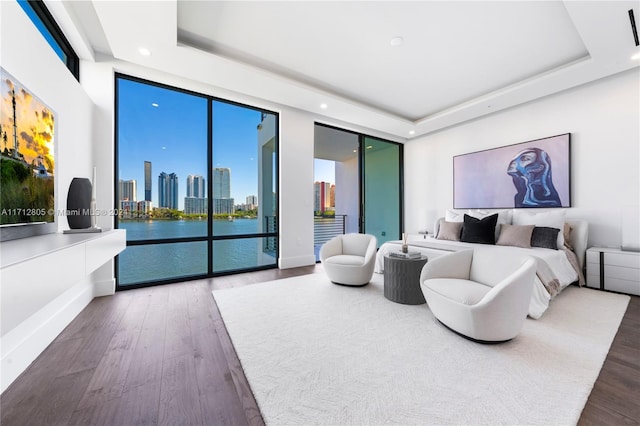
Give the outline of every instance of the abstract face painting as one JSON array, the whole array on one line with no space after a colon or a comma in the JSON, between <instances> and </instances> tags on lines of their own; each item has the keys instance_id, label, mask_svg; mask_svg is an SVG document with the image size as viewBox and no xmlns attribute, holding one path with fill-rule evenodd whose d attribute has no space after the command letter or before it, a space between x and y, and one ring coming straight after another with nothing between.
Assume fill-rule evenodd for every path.
<instances>
[{"instance_id":1,"label":"abstract face painting","mask_svg":"<svg viewBox=\"0 0 640 426\"><path fill-rule=\"evenodd\" d=\"M571 134L567 133L540 139L454 156L453 160L454 208L459 209L488 208L554 208L571 206L570 181L570 150Z\"/></svg>"},{"instance_id":2,"label":"abstract face painting","mask_svg":"<svg viewBox=\"0 0 640 426\"><path fill-rule=\"evenodd\" d=\"M561 207L562 205L560 198L554 186L552 176L552 165L550 156L542 149L534 147L525 149L514 156L507 168L507 173L512 177L513 183L517 191L514 197L514 205L516 208L521 207Z\"/></svg>"}]
</instances>

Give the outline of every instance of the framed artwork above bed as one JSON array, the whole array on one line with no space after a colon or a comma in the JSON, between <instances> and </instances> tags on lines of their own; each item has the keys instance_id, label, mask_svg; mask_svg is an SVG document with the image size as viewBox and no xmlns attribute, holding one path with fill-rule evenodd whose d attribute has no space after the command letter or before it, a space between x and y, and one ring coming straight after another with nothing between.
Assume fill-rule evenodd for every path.
<instances>
[{"instance_id":1,"label":"framed artwork above bed","mask_svg":"<svg viewBox=\"0 0 640 426\"><path fill-rule=\"evenodd\" d=\"M571 207L570 178L570 133L559 135L476 152L453 156L454 209L483 208L538 208Z\"/></svg>"}]
</instances>

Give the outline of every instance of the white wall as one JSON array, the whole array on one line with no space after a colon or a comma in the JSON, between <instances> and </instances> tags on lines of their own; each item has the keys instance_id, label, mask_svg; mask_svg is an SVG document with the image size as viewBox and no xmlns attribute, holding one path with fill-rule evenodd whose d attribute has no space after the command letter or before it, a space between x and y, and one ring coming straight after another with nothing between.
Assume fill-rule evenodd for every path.
<instances>
[{"instance_id":1,"label":"white wall","mask_svg":"<svg viewBox=\"0 0 640 426\"><path fill-rule=\"evenodd\" d=\"M336 214L346 214L345 233L355 233L359 232L359 189L358 156L354 158L340 162L335 162L335 173L336 187L335 202Z\"/></svg>"},{"instance_id":2,"label":"white wall","mask_svg":"<svg viewBox=\"0 0 640 426\"><path fill-rule=\"evenodd\" d=\"M105 213L99 215L96 220L97 225L104 229L112 229L114 225L114 215L109 213L114 210L114 155L113 142L114 116L113 112L114 98L114 75L112 66L108 63L81 61L81 78L82 86L95 105L91 119L93 126L91 138L92 151L91 164L96 167L96 210ZM103 296L115 293L115 261L111 260L93 273L93 280L95 284L94 296Z\"/></svg>"},{"instance_id":3,"label":"white wall","mask_svg":"<svg viewBox=\"0 0 640 426\"><path fill-rule=\"evenodd\" d=\"M92 124L93 105L71 73L53 51L26 15L17 2L0 2L1 14L1 63L3 68L11 74L30 91L55 112L56 123L55 146L55 166L57 202L58 210L66 208L67 190L73 177L91 177L92 165ZM58 231L69 228L65 217L58 217Z\"/></svg>"},{"instance_id":4,"label":"white wall","mask_svg":"<svg viewBox=\"0 0 640 426\"><path fill-rule=\"evenodd\" d=\"M91 177L93 162L93 104L80 85L50 47L16 1L0 1L0 64L32 93L55 112L55 157L56 207L58 211L65 209L69 184L74 177ZM20 373L91 300L95 291L93 277L84 277L84 265L80 265L82 278L78 281L77 274L70 274L75 279L65 281L64 285L51 292L41 302L42 308L2 335L2 391ZM28 298L42 291L34 287L25 282L18 297ZM32 273L41 275L40 283L47 284L48 268L43 263L41 269L35 267ZM69 228L65 217L59 216L57 225L58 231ZM40 237L28 238L37 246ZM3 284L11 284L3 280L16 278L2 276ZM19 362L12 362L12 356L19 356ZM5 243L0 243L0 251Z\"/></svg>"},{"instance_id":5,"label":"white wall","mask_svg":"<svg viewBox=\"0 0 640 426\"><path fill-rule=\"evenodd\" d=\"M407 231L432 230L435 219L453 206L453 156L569 132L571 133L571 164L572 208L567 209L567 217L587 220L590 224L589 245L621 246L621 211L623 206L638 204L640 199L640 75L637 69L629 71L482 118L405 143L405 222Z\"/></svg>"},{"instance_id":6,"label":"white wall","mask_svg":"<svg viewBox=\"0 0 640 426\"><path fill-rule=\"evenodd\" d=\"M294 110L282 110L280 117L280 166L279 189L280 258L278 264L280 268L287 268L315 264L315 257L313 247L313 241L314 189L313 185L314 155L314 125L313 118L308 114Z\"/></svg>"}]
</instances>

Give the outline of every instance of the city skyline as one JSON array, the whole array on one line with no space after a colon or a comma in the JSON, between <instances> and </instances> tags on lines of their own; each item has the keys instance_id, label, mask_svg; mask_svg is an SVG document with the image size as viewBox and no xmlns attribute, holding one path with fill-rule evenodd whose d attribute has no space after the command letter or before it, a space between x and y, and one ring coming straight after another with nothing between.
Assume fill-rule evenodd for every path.
<instances>
[{"instance_id":1,"label":"city skyline","mask_svg":"<svg viewBox=\"0 0 640 426\"><path fill-rule=\"evenodd\" d=\"M188 210L187 205L187 198L196 198L200 199L199 204L206 203L208 193L206 185L206 179L200 175L188 175L186 178L185 195L181 194L179 180L181 178L174 173L168 173L163 171L158 176L158 205L152 207L163 207L167 208L168 198L178 197L184 199L184 211ZM245 198L245 203L235 204L235 199L230 196L231 178L229 169L225 168L215 168L213 173L214 183L214 198L232 200L233 205L243 208L250 206L255 209L258 205L258 196L254 194L247 195ZM128 180L119 179L117 198L119 203L133 201L151 201L147 199L143 200L138 200L137 193L137 183L136 179ZM147 197L149 185L148 184L146 171L150 169L151 163L145 160L145 198ZM193 210L193 200L188 200L192 202L190 206ZM164 182L169 178L172 182ZM126 204L130 206L133 204Z\"/></svg>"},{"instance_id":2,"label":"city skyline","mask_svg":"<svg viewBox=\"0 0 640 426\"><path fill-rule=\"evenodd\" d=\"M190 175L200 175L207 178L207 98L165 88L118 78L118 136L119 140L118 179L145 182L145 162L149 162L153 170L175 173L181 180ZM247 196L258 194L258 166L257 127L261 122L261 111L213 100L213 150L213 168L224 167L231 169L234 176L230 197L243 201ZM185 183L183 180L179 198L179 210L184 210ZM145 184L137 185L137 200L145 200ZM154 187L153 181L158 175L152 179L152 205L158 206L158 192Z\"/></svg>"}]
</instances>

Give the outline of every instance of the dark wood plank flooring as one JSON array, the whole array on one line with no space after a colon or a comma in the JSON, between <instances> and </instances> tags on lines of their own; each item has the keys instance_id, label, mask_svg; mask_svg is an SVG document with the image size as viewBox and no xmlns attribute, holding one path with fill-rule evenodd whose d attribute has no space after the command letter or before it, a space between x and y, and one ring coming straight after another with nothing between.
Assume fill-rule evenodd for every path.
<instances>
[{"instance_id":1,"label":"dark wood plank flooring","mask_svg":"<svg viewBox=\"0 0 640 426\"><path fill-rule=\"evenodd\" d=\"M120 292L113 296L95 298L0 397L0 422L3 426L22 425L152 425L159 424L184 425L265 425L211 294L212 289L235 287L294 276L322 272L322 267L318 265L286 270L270 270ZM633 297L604 365L579 421L578 425L640 425L640 297Z\"/></svg>"}]
</instances>

